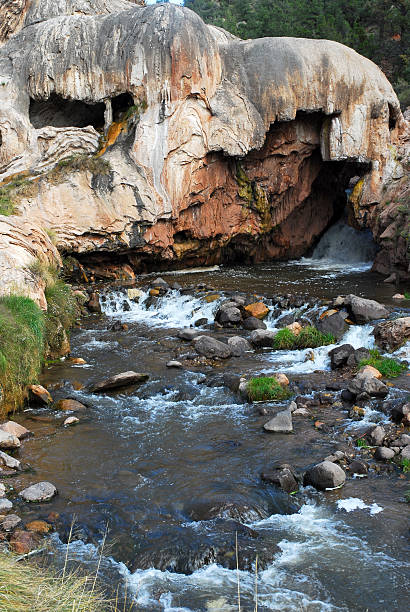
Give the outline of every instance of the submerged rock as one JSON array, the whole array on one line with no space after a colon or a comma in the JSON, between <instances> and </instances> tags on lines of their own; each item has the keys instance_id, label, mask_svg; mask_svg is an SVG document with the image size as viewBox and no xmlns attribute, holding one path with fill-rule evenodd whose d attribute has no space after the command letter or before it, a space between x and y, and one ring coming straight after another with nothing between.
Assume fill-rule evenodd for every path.
<instances>
[{"instance_id":1,"label":"submerged rock","mask_svg":"<svg viewBox=\"0 0 410 612\"><path fill-rule=\"evenodd\" d=\"M286 410L278 412L274 417L264 424L265 431L277 433L291 433L293 430L292 414L290 409L288 407Z\"/></svg>"},{"instance_id":2,"label":"submerged rock","mask_svg":"<svg viewBox=\"0 0 410 612\"><path fill-rule=\"evenodd\" d=\"M120 388L124 388L145 382L149 379L149 374L137 373L133 371L128 371L113 376L103 381L92 386L91 391L94 393L103 392L114 391Z\"/></svg>"},{"instance_id":3,"label":"submerged rock","mask_svg":"<svg viewBox=\"0 0 410 612\"><path fill-rule=\"evenodd\" d=\"M335 463L327 461L324 461L307 470L304 476L304 486L310 485L313 486L317 489L323 491L327 489L332 489L340 486L344 484L346 479L346 475L343 469Z\"/></svg>"},{"instance_id":4,"label":"submerged rock","mask_svg":"<svg viewBox=\"0 0 410 612\"><path fill-rule=\"evenodd\" d=\"M27 554L34 550L38 547L40 540L39 535L32 532L18 529L13 534L10 540L10 547L12 551L18 554Z\"/></svg>"},{"instance_id":5,"label":"submerged rock","mask_svg":"<svg viewBox=\"0 0 410 612\"><path fill-rule=\"evenodd\" d=\"M228 345L213 338L209 336L202 335L194 339L193 343L194 347L198 354L210 359L213 358L227 359L227 358L231 357L232 353L231 349Z\"/></svg>"},{"instance_id":6,"label":"submerged rock","mask_svg":"<svg viewBox=\"0 0 410 612\"><path fill-rule=\"evenodd\" d=\"M55 408L58 410L67 411L71 411L73 412L85 410L87 407L83 404L77 401L77 400L72 399L68 398L70 399L64 399L60 400L56 403Z\"/></svg>"},{"instance_id":7,"label":"submerged rock","mask_svg":"<svg viewBox=\"0 0 410 612\"><path fill-rule=\"evenodd\" d=\"M57 494L57 490L55 486L49 482L44 481L32 485L20 492L20 496L27 502L43 502L48 501L53 498Z\"/></svg>"}]
</instances>

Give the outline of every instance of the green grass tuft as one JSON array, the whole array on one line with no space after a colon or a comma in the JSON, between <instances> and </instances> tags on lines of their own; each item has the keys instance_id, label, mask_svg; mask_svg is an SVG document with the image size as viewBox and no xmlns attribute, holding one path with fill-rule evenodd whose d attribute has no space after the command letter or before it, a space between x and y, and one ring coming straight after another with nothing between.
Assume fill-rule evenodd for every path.
<instances>
[{"instance_id":1,"label":"green grass tuft","mask_svg":"<svg viewBox=\"0 0 410 612\"><path fill-rule=\"evenodd\" d=\"M358 438L356 441L356 443L357 447L362 448L370 448L370 447L367 442L364 438Z\"/></svg>"},{"instance_id":2,"label":"green grass tuft","mask_svg":"<svg viewBox=\"0 0 410 612\"><path fill-rule=\"evenodd\" d=\"M409 473L410 471L410 459L404 458L403 458L401 462L403 473Z\"/></svg>"},{"instance_id":3,"label":"green grass tuft","mask_svg":"<svg viewBox=\"0 0 410 612\"><path fill-rule=\"evenodd\" d=\"M335 338L330 334L324 334L312 326L307 326L300 331L299 335L295 335L292 331L286 328L279 330L273 341L273 348L279 350L291 350L311 348L316 348L321 346L333 344L335 342Z\"/></svg>"},{"instance_id":4,"label":"green grass tuft","mask_svg":"<svg viewBox=\"0 0 410 612\"><path fill-rule=\"evenodd\" d=\"M360 361L358 367L359 369L367 365L370 365L377 369L383 376L391 378L396 377L403 373L407 369L407 365L397 360L392 358L382 357L378 351L374 349L370 351L370 356L368 359L364 359Z\"/></svg>"},{"instance_id":5,"label":"green grass tuft","mask_svg":"<svg viewBox=\"0 0 410 612\"><path fill-rule=\"evenodd\" d=\"M252 378L248 383L247 387L249 399L252 401L267 401L265 400L278 401L287 399L291 396L291 392L286 387L282 387L274 377L260 377L258 378Z\"/></svg>"},{"instance_id":6,"label":"green grass tuft","mask_svg":"<svg viewBox=\"0 0 410 612\"><path fill-rule=\"evenodd\" d=\"M405 299L410 300L410 292L406 292L405 290L404 295Z\"/></svg>"}]
</instances>

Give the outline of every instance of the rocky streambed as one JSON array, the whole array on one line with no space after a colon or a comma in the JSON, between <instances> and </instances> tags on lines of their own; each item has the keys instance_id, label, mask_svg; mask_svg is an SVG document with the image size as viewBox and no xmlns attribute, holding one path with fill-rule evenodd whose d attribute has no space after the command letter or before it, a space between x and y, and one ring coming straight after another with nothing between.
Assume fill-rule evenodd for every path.
<instances>
[{"instance_id":1,"label":"rocky streambed","mask_svg":"<svg viewBox=\"0 0 410 612\"><path fill-rule=\"evenodd\" d=\"M391 322L409 316L408 302L391 299L394 291L367 272L277 263L271 267L216 269L207 272L144 277L134 286L101 286L88 303L92 310L103 310L85 317L82 326L71 334L72 358L47 366L42 382L54 400L33 401L16 420L33 433L7 454L22 466L9 466L3 496L14 505L3 509L1 539L22 540L33 549L43 546L38 531L53 533L53 563L63 563L73 517L75 521L69 549L72 563L94 568L108 523L107 547L100 570L107 585L127 584L140 610L237 610L236 539L242 610L254 610L256 582L259 610L404 610L408 609L406 529L408 478L405 461L409 447L408 412L409 378L405 369L396 379L358 372L359 364L375 346L374 326L380 352L405 362L409 357L408 344L397 348L408 335L408 324ZM272 348L279 329L288 327L295 333L311 325L336 338L319 347ZM280 401L251 401L248 382L261 377L274 377L286 392ZM22 491L39 482L51 482L59 494L44 485L41 490L48 500L33 504ZM3 525L15 515L22 521L5 530Z\"/></svg>"}]
</instances>

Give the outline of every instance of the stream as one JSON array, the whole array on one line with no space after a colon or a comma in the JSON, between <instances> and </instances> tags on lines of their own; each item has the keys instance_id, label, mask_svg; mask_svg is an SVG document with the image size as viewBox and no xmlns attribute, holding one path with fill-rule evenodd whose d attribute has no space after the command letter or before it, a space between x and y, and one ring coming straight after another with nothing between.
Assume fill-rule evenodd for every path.
<instances>
[{"instance_id":1,"label":"stream","mask_svg":"<svg viewBox=\"0 0 410 612\"><path fill-rule=\"evenodd\" d=\"M306 360L306 352L262 350L231 359L216 368L205 365L171 369L165 365L171 359L189 356L193 349L175 336L178 330L205 316L209 321L227 292L240 291L262 295L269 307L272 296L290 293L328 299L351 292L398 307L391 298L396 289L368 271L368 265L353 261L347 267L324 257L296 262L261 264L252 268L237 266L160 275L169 283L177 281L183 288L201 283L221 297L206 304L203 290L193 294L174 289L151 306L146 292L137 303L127 300L124 288L102 289L104 317L90 316L71 336L72 356L85 358L86 365L78 366L62 361L45 369L42 383L49 385L55 399L71 397L88 406L76 428L60 427L67 414L43 409L27 409L18 420L36 434L25 442L20 454L35 472L21 474L12 482L17 490L34 481L48 480L55 484L60 494L47 506L25 509L25 516L46 516L52 511L61 515L55 540L57 564L64 558L68 531L75 515L74 540L69 546L72 563L95 568L99 545L108 524L107 546L102 559L101 576L114 592L120 582L139 611L194 612L238 610L238 577L242 611L254 611L257 585L258 611L404 611L409 608L408 591L409 570L405 494L409 484L394 473L371 474L365 479L349 477L342 489L321 493L307 487L290 496L261 480L260 473L276 463L289 463L301 470L325 458L373 423L386 421L386 415L369 407L363 421L349 421L346 411L317 408L320 418L331 422L330 433L314 429L311 419L294 418L294 435L268 434L262 430L267 418L224 385L223 374L255 374L283 371L298 384L301 395L313 395L316 381L325 390L329 346L314 350L314 360ZM149 373L148 382L127 392L98 396L87 390L90 384L126 370ZM355 348L373 346L372 326L351 326L339 345L349 341ZM297 308L307 320L318 309L312 301ZM274 330L279 317L293 312L284 308L279 314L271 313L265 323ZM408 395L408 386L391 390L404 401ZM214 336L224 340L238 331L223 329ZM111 331L114 321L128 324L127 331ZM236 571L236 536L240 571Z\"/></svg>"}]
</instances>

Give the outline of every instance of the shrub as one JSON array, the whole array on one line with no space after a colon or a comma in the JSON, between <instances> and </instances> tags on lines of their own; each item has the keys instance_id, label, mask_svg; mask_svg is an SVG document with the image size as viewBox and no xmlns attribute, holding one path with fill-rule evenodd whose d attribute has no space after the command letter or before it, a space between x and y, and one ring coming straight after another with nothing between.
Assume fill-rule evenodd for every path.
<instances>
[{"instance_id":1,"label":"shrub","mask_svg":"<svg viewBox=\"0 0 410 612\"><path fill-rule=\"evenodd\" d=\"M275 378L271 377L260 377L258 378L252 378L248 383L247 387L249 399L252 401L264 401L268 400L277 401L284 400L290 397L291 395L290 391L286 388L281 386Z\"/></svg>"},{"instance_id":2,"label":"shrub","mask_svg":"<svg viewBox=\"0 0 410 612\"><path fill-rule=\"evenodd\" d=\"M396 377L398 376L407 369L407 365L397 360L392 358L382 357L377 350L370 350L370 356L368 359L364 359L360 361L358 367L359 369L367 365L370 365L377 369L383 376L388 377Z\"/></svg>"},{"instance_id":3,"label":"shrub","mask_svg":"<svg viewBox=\"0 0 410 612\"><path fill-rule=\"evenodd\" d=\"M44 331L45 325L43 312L30 298L18 296L0 297L0 383L3 393L3 399L8 408L15 408L22 403L25 393L25 386L36 381L42 366L44 347Z\"/></svg>"},{"instance_id":4,"label":"shrub","mask_svg":"<svg viewBox=\"0 0 410 612\"><path fill-rule=\"evenodd\" d=\"M335 338L330 334L324 334L312 326L307 326L300 331L299 335L295 335L292 331L286 328L279 330L273 341L273 348L281 350L286 349L293 350L297 349L314 348L321 346L332 344L335 342Z\"/></svg>"}]
</instances>

